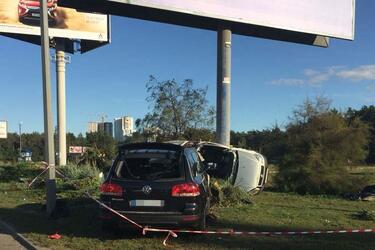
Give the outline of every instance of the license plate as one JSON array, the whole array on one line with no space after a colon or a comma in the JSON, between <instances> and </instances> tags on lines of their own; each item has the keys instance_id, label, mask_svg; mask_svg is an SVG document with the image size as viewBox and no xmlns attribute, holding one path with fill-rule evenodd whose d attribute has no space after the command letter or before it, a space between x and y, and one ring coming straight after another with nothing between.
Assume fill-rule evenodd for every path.
<instances>
[{"instance_id":1,"label":"license plate","mask_svg":"<svg viewBox=\"0 0 375 250\"><path fill-rule=\"evenodd\" d=\"M164 200L130 200L130 207L163 207L164 205Z\"/></svg>"},{"instance_id":2,"label":"license plate","mask_svg":"<svg viewBox=\"0 0 375 250\"><path fill-rule=\"evenodd\" d=\"M34 17L40 17L40 14L38 13L32 13L31 15Z\"/></svg>"}]
</instances>

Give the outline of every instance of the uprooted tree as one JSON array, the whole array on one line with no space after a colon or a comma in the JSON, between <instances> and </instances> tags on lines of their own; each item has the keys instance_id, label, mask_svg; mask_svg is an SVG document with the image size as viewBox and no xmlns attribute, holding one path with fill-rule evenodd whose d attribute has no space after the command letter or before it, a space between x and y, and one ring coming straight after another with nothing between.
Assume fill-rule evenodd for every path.
<instances>
[{"instance_id":1,"label":"uprooted tree","mask_svg":"<svg viewBox=\"0 0 375 250\"><path fill-rule=\"evenodd\" d=\"M364 183L356 177L352 176L348 171L348 164L363 161L367 155L366 146L368 142L368 129L366 125L358 119L353 119L350 123L345 119L341 113L330 109L330 102L326 98L318 97L315 101L307 100L294 111L286 131L287 137L287 148L281 164L277 178L277 184L281 190L296 192L303 194L338 194L357 189L361 187Z\"/></svg>"},{"instance_id":2,"label":"uprooted tree","mask_svg":"<svg viewBox=\"0 0 375 250\"><path fill-rule=\"evenodd\" d=\"M150 136L155 136L158 140L169 139L198 139L194 137L206 136L212 134L212 127L214 123L215 111L213 107L209 107L206 97L207 92L207 88L194 88L192 79L187 79L180 83L175 80L158 81L155 77L151 76L147 85L147 91L149 95L147 99L151 111L145 116L143 120L137 122L143 133ZM202 138L206 140L211 138Z\"/></svg>"}]
</instances>

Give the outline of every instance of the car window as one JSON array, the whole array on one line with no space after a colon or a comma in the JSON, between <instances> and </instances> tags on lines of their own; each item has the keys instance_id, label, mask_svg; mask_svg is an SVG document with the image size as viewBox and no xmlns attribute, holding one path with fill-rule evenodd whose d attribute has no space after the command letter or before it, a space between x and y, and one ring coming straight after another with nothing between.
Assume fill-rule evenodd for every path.
<instances>
[{"instance_id":1,"label":"car window","mask_svg":"<svg viewBox=\"0 0 375 250\"><path fill-rule=\"evenodd\" d=\"M181 153L177 151L169 150L147 149L138 149L136 150L127 150L120 155L115 167L114 171L117 178L145 181L143 180L152 181L174 179L178 179L184 177L184 172L180 162L180 157Z\"/></svg>"},{"instance_id":2,"label":"car window","mask_svg":"<svg viewBox=\"0 0 375 250\"><path fill-rule=\"evenodd\" d=\"M194 149L187 149L186 152L186 156L189 163L189 165L192 171L192 173L194 177L198 175L198 174L202 172L202 165L196 150Z\"/></svg>"}]
</instances>

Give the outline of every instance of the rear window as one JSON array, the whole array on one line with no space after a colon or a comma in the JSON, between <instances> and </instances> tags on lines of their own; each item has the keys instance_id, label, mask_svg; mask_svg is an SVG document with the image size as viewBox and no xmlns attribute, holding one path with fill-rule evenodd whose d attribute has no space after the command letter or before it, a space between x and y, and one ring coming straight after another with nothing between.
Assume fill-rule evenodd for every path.
<instances>
[{"instance_id":1,"label":"rear window","mask_svg":"<svg viewBox=\"0 0 375 250\"><path fill-rule=\"evenodd\" d=\"M170 150L148 149L138 149L136 150L126 150L122 152L115 166L115 174L117 178L132 180L149 181L166 180L184 178L184 173L182 165L180 161L181 152Z\"/></svg>"}]
</instances>

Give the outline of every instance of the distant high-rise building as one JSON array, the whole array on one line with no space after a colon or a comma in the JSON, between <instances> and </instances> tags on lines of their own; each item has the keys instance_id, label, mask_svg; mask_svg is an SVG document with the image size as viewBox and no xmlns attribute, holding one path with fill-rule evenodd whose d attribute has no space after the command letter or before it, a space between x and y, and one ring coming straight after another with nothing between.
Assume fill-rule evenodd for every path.
<instances>
[{"instance_id":1,"label":"distant high-rise building","mask_svg":"<svg viewBox=\"0 0 375 250\"><path fill-rule=\"evenodd\" d=\"M132 136L132 135L134 131L134 123L133 118L128 116L125 116L121 118L116 118L114 121L114 137L116 141L121 142L119 141L124 141L126 137Z\"/></svg>"},{"instance_id":2,"label":"distant high-rise building","mask_svg":"<svg viewBox=\"0 0 375 250\"><path fill-rule=\"evenodd\" d=\"M111 122L101 122L99 123L98 124L98 132L103 132L111 136L112 138L113 136L113 123Z\"/></svg>"},{"instance_id":3,"label":"distant high-rise building","mask_svg":"<svg viewBox=\"0 0 375 250\"><path fill-rule=\"evenodd\" d=\"M87 133L93 133L98 132L98 122L88 122L88 126Z\"/></svg>"}]
</instances>

